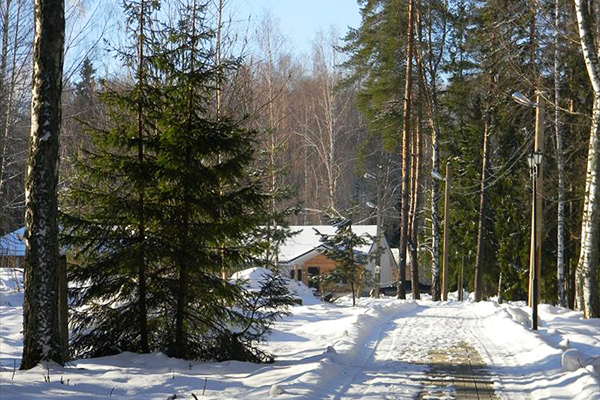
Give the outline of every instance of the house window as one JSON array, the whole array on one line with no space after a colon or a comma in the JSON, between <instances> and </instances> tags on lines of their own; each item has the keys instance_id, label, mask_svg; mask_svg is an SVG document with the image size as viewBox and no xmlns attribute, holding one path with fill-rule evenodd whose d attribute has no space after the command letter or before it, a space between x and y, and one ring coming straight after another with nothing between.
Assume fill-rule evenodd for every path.
<instances>
[{"instance_id":1,"label":"house window","mask_svg":"<svg viewBox=\"0 0 600 400\"><path fill-rule=\"evenodd\" d=\"M295 271L293 270L290 271L290 278L293 280L302 281L302 271L301 269L297 269L297 279L295 279Z\"/></svg>"},{"instance_id":2,"label":"house window","mask_svg":"<svg viewBox=\"0 0 600 400\"><path fill-rule=\"evenodd\" d=\"M293 279L295 278L294 273L294 270L291 270L290 273L290 279L302 282L302 271L301 269L297 269L295 272L299 273L298 274L298 279Z\"/></svg>"}]
</instances>

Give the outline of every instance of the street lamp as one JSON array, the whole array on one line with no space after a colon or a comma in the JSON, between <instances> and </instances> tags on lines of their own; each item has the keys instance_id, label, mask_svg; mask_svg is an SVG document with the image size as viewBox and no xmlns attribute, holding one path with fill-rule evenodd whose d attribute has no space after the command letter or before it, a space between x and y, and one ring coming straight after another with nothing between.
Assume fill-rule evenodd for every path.
<instances>
[{"instance_id":1,"label":"street lamp","mask_svg":"<svg viewBox=\"0 0 600 400\"><path fill-rule=\"evenodd\" d=\"M519 92L514 92L512 95L513 100L522 105L530 107L537 107L539 103L534 103L521 93Z\"/></svg>"},{"instance_id":2,"label":"street lamp","mask_svg":"<svg viewBox=\"0 0 600 400\"><path fill-rule=\"evenodd\" d=\"M545 106L541 91L536 91L536 102L533 102L523 95L517 92L512 94L512 98L520 104L537 109L536 110L534 148L532 155L528 158L531 170L535 165L535 173L534 198L533 200L534 204L531 224L530 265L529 294L528 301L528 305L536 308L539 301L541 266L541 260L543 205L543 175L542 154L544 150L544 128ZM533 329L537 329L537 314L535 320Z\"/></svg>"},{"instance_id":3,"label":"street lamp","mask_svg":"<svg viewBox=\"0 0 600 400\"><path fill-rule=\"evenodd\" d=\"M446 165L446 176L444 179L435 169L431 173L432 177L445 182L445 192L444 215L444 226L443 247L442 270L442 300L447 302L448 296L448 276L449 272L448 263L448 250L449 246L448 242L449 228L449 197L450 175L450 162L448 161Z\"/></svg>"},{"instance_id":4,"label":"street lamp","mask_svg":"<svg viewBox=\"0 0 600 400\"><path fill-rule=\"evenodd\" d=\"M534 229L532 229L532 243L537 243L537 231L534 226L537 226L537 203L536 199L539 171L543 156L541 152L534 152L529 154L527 159L530 170L530 173L532 181L532 216ZM532 275L532 330L537 330L538 316L538 271L537 269L539 253L538 255L539 248L535 247L531 254L532 259L531 263L533 268Z\"/></svg>"}]
</instances>

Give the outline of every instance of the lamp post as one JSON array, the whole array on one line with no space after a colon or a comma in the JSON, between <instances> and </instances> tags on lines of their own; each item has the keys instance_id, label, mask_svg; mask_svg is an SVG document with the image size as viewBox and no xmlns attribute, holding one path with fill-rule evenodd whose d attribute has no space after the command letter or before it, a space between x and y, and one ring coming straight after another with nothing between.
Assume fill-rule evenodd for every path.
<instances>
[{"instance_id":1,"label":"lamp post","mask_svg":"<svg viewBox=\"0 0 600 400\"><path fill-rule=\"evenodd\" d=\"M534 161L539 161L536 168L536 182L534 195L535 211L532 215L531 226L530 261L530 271L529 288L528 305L533 307L534 299L536 304L539 304L539 299L541 275L541 248L542 244L543 196L543 175L542 154L544 150L544 129L545 107L541 92L536 91L536 103L531 101L521 93L515 92L512 96L517 103L536 109L535 131L534 146ZM537 285L534 291L534 279ZM535 156L537 152L540 156Z\"/></svg>"},{"instance_id":2,"label":"lamp post","mask_svg":"<svg viewBox=\"0 0 600 400\"><path fill-rule=\"evenodd\" d=\"M536 198L538 181L539 169L542 159L542 152L534 152L529 155L527 160L529 165L532 184L532 215L534 227L537 226L537 203ZM533 268L532 275L532 330L537 330L538 314L538 270L539 248L536 247L531 255L532 259L531 264ZM537 230L534 228L532 231L532 243L537 243Z\"/></svg>"}]
</instances>

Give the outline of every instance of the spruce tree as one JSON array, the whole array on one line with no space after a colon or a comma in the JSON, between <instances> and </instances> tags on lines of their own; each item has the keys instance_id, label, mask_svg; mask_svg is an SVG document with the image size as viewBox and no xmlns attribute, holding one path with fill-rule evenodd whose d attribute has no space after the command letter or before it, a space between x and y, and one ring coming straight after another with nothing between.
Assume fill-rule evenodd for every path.
<instances>
[{"instance_id":1,"label":"spruce tree","mask_svg":"<svg viewBox=\"0 0 600 400\"><path fill-rule=\"evenodd\" d=\"M149 217L153 214L150 188L153 184L156 156L153 149L158 142L153 119L158 111L154 60L148 54L156 46L151 22L158 5L155 1L141 0L124 4L130 36L131 46L118 52L125 63L133 67L135 81L124 88L107 87L103 99L108 112L107 125L89 130L93 148L74 162L76 171L74 181L63 199L64 243L75 251L73 262L69 267L69 280L74 283L72 322L74 327L72 349L77 356L113 354L123 350L149 352L156 339L149 336L149 320L157 315L159 297L152 291L157 275L149 271L156 266L158 243Z\"/></svg>"},{"instance_id":2,"label":"spruce tree","mask_svg":"<svg viewBox=\"0 0 600 400\"><path fill-rule=\"evenodd\" d=\"M65 239L77 255L70 276L76 283L74 321L75 330L74 349L78 356L104 355L124 350L143 352L161 350L171 356L189 359L218 360L234 359L257 362L270 361L273 357L256 347L275 320L284 314L293 301L279 275L266 279L259 292L249 292L240 283L224 281L219 273L224 269L239 269L257 263L266 245L256 233L265 203L260 184L249 168L254 156L255 132L246 130L224 117L210 118L210 107L217 70L213 65L209 42L213 33L204 29L205 8L195 3L177 8L178 21L144 33L141 40L146 40L143 73L138 73L138 82L125 93L110 91L104 99L111 112L107 129L92 129L93 149L78 165L80 174L65 199ZM145 9L143 2L126 8L134 16Z\"/></svg>"},{"instance_id":3,"label":"spruce tree","mask_svg":"<svg viewBox=\"0 0 600 400\"><path fill-rule=\"evenodd\" d=\"M165 79L161 88L163 106L161 114L157 119L157 126L161 133L159 148L157 152L157 194L162 208L157 220L161 241L167 245L164 274L168 289L166 332L171 320L175 321L172 337L166 339L169 355L182 358L223 358L222 351L228 347L238 349L239 357L252 357L253 351L246 336L251 330L236 330L250 323L245 312L245 290L220 278L220 271L240 269L258 259L266 245L251 234L257 228L264 208L265 198L261 190L260 181L250 173L249 166L254 156L255 132L242 129L223 115L216 119L208 118L217 71L211 64L213 56L207 43L212 33L204 30L204 6L193 4L182 9L178 24L168 32L167 51L161 56L160 69ZM231 68L236 65L226 61L219 67Z\"/></svg>"},{"instance_id":4,"label":"spruce tree","mask_svg":"<svg viewBox=\"0 0 600 400\"><path fill-rule=\"evenodd\" d=\"M353 306L355 306L358 287L360 286L361 280L365 280L365 273L364 268L369 258L364 254L357 250L357 247L364 246L367 242L367 238L355 234L352 230L352 222L348 219L332 219L331 224L336 227L336 233L332 235L323 234L315 229L317 233L321 238L320 240L324 247L323 254L335 262L336 266L333 271L323 277L324 284L337 284L342 283L349 284L351 289Z\"/></svg>"}]
</instances>

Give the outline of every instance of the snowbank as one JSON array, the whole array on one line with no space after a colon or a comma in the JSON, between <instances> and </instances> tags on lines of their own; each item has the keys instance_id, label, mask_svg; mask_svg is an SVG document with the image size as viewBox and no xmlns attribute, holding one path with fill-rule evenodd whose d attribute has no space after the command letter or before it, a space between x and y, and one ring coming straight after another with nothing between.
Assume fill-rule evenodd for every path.
<instances>
[{"instance_id":1,"label":"snowbank","mask_svg":"<svg viewBox=\"0 0 600 400\"><path fill-rule=\"evenodd\" d=\"M600 400L600 382L598 372L600 368L589 365L597 364L600 356L600 319L583 320L582 313L545 304L538 307L539 319L538 332L531 331L529 325L531 309L519 303L504 304L500 305L493 302L472 303L471 308L481 319L481 335L489 338L485 349L503 388L508 394L507 399L513 398L520 393L530 393L531 399L553 399Z\"/></svg>"},{"instance_id":2,"label":"snowbank","mask_svg":"<svg viewBox=\"0 0 600 400\"><path fill-rule=\"evenodd\" d=\"M23 269L19 268L0 268L0 305L13 306L22 306L23 276Z\"/></svg>"},{"instance_id":3,"label":"snowbank","mask_svg":"<svg viewBox=\"0 0 600 400\"><path fill-rule=\"evenodd\" d=\"M270 269L256 267L237 272L231 276L231 281L244 281L244 287L249 290L259 290L261 286L261 283L269 279L274 274ZM285 277L281 277L291 294L302 300L302 305L312 305L320 303L320 300L315 297L311 289L302 283Z\"/></svg>"}]
</instances>

